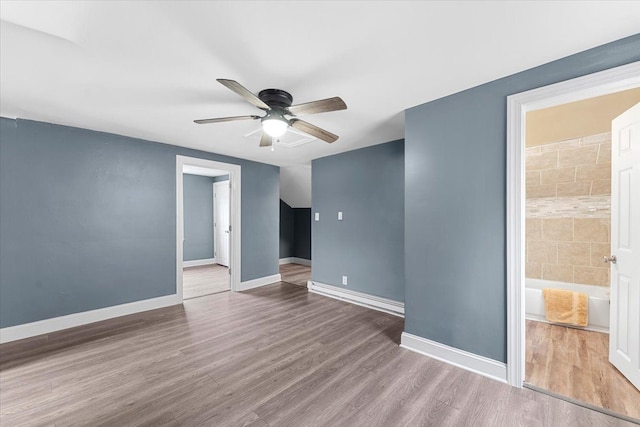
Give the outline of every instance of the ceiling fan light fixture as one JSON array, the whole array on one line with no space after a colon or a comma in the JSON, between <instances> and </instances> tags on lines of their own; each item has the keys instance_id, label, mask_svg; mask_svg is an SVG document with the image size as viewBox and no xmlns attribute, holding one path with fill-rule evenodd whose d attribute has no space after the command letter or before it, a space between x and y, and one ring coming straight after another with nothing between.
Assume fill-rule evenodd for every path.
<instances>
[{"instance_id":1,"label":"ceiling fan light fixture","mask_svg":"<svg viewBox=\"0 0 640 427\"><path fill-rule=\"evenodd\" d=\"M341 97L335 97L293 105L293 97L286 91L279 89L264 89L256 95L236 81L227 79L216 79L219 83L240 96L245 100L264 111L266 115L262 118L256 115L237 116L194 120L196 124L204 124L243 120L261 120L262 134L260 141L260 147L267 147L272 146L274 138L278 142L280 137L286 133L289 126L298 131L331 144L337 140L338 136L317 126L297 118L298 115L312 114L343 110L348 109ZM284 116L293 116L290 120Z\"/></svg>"},{"instance_id":2,"label":"ceiling fan light fixture","mask_svg":"<svg viewBox=\"0 0 640 427\"><path fill-rule=\"evenodd\" d=\"M264 132L265 132L272 137L275 138L282 136L287 131L288 125L286 121L276 118L267 118L262 121L262 125Z\"/></svg>"}]
</instances>

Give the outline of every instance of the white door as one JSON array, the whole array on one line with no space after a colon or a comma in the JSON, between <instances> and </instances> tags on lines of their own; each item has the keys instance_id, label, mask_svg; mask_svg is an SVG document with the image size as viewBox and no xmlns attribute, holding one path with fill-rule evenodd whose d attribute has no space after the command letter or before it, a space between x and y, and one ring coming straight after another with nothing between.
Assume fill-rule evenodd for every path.
<instances>
[{"instance_id":1,"label":"white door","mask_svg":"<svg viewBox=\"0 0 640 427\"><path fill-rule=\"evenodd\" d=\"M612 183L611 216L611 284L610 341L609 360L635 387L640 389L640 102L612 121Z\"/></svg>"},{"instance_id":2,"label":"white door","mask_svg":"<svg viewBox=\"0 0 640 427\"><path fill-rule=\"evenodd\" d=\"M229 181L223 181L213 183L214 201L214 233L215 257L217 263L229 267L229 239L230 235L229 222L229 211L230 207L229 198Z\"/></svg>"}]
</instances>

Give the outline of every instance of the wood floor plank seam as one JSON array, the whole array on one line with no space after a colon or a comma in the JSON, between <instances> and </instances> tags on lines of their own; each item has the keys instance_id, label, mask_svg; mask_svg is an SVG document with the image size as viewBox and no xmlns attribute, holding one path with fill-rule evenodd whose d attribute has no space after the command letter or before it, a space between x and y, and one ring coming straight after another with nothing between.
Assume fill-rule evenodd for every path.
<instances>
[{"instance_id":1,"label":"wood floor plank seam","mask_svg":"<svg viewBox=\"0 0 640 427\"><path fill-rule=\"evenodd\" d=\"M0 425L17 426L54 425L61 426L112 426L116 425L191 426L383 426L418 425L455 426L463 425L486 426L630 426L627 422L527 390L518 389L397 347L405 324L401 318L309 293L302 286L280 283L240 293L215 294L187 300L180 309L173 307L48 336L8 347L8 354L0 354ZM574 359L576 366L586 367L594 361L584 357Z\"/></svg>"},{"instance_id":2,"label":"wood floor plank seam","mask_svg":"<svg viewBox=\"0 0 640 427\"><path fill-rule=\"evenodd\" d=\"M608 361L608 334L584 330L528 320L526 324L526 382L541 389L546 389L557 394L640 420L640 392Z\"/></svg>"},{"instance_id":3,"label":"wood floor plank seam","mask_svg":"<svg viewBox=\"0 0 640 427\"><path fill-rule=\"evenodd\" d=\"M353 337L358 336L362 328L366 329L367 325L361 325L357 329L350 328L349 332L340 336L337 341L345 343L336 353L332 354L325 353L323 359L323 363L312 363L306 366L304 359L298 361L294 361L288 366L289 370L293 367L302 365L306 367L305 371L292 371L299 374L294 376L289 380L276 386L272 382L274 375L278 376L281 372L281 369L271 369L265 373L261 371L260 376L254 378L250 385L248 390L244 390L238 395L220 404L227 406L245 402L244 398L248 392L252 392L259 396L257 403L264 402L274 395L285 389L289 389L296 383L303 381L312 376L320 369L325 369L326 365L349 353L353 348L357 348L357 344L353 343ZM216 413L209 416L205 414L189 421L196 424L213 422L213 417L220 416L220 414ZM311 355L310 361L317 361L317 355ZM234 410L240 412L244 411L243 406ZM215 411L216 407L212 407L209 411ZM375 333L364 337L371 338ZM260 393L255 393L258 389L263 391ZM256 406L256 401L251 404ZM237 384L235 380L231 384ZM232 411L231 414L238 414ZM256 413L262 417L260 413Z\"/></svg>"}]
</instances>

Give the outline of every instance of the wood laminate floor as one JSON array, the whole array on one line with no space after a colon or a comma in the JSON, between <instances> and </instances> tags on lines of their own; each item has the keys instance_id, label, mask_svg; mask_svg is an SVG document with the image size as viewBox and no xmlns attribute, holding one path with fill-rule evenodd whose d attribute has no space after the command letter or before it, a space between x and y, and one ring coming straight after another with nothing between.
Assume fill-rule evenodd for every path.
<instances>
[{"instance_id":1,"label":"wood laminate floor","mask_svg":"<svg viewBox=\"0 0 640 427\"><path fill-rule=\"evenodd\" d=\"M329 426L628 426L632 424L529 390L515 388L398 347L404 319L307 292L305 288L282 282L242 293L227 292L191 299L181 305L124 317L0 346L0 425L5 426Z\"/></svg>"},{"instance_id":2,"label":"wood laminate floor","mask_svg":"<svg viewBox=\"0 0 640 427\"><path fill-rule=\"evenodd\" d=\"M230 281L227 267L217 264L203 266L183 268L183 299L188 299L205 295L227 291L230 289Z\"/></svg>"},{"instance_id":3,"label":"wood laminate floor","mask_svg":"<svg viewBox=\"0 0 640 427\"><path fill-rule=\"evenodd\" d=\"M293 284L306 287L309 280L311 280L311 267L298 264L290 263L292 264L284 264L280 265L280 272L282 279L282 281Z\"/></svg>"},{"instance_id":4,"label":"wood laminate floor","mask_svg":"<svg viewBox=\"0 0 640 427\"><path fill-rule=\"evenodd\" d=\"M609 336L606 334L528 320L526 332L526 381L535 386L565 396L635 418L640 419L640 393L608 360Z\"/></svg>"}]
</instances>

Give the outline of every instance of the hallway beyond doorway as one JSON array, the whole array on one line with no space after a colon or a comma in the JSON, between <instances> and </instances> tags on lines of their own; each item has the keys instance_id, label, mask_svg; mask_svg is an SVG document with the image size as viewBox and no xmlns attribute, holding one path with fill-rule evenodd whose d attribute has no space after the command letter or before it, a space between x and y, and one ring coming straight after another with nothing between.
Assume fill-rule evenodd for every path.
<instances>
[{"instance_id":1,"label":"hallway beyond doorway","mask_svg":"<svg viewBox=\"0 0 640 427\"><path fill-rule=\"evenodd\" d=\"M311 280L311 267L293 263L289 264L282 264L279 269L281 274L282 281L293 284L306 287L309 280Z\"/></svg>"},{"instance_id":2,"label":"hallway beyond doorway","mask_svg":"<svg viewBox=\"0 0 640 427\"><path fill-rule=\"evenodd\" d=\"M193 267L188 267L183 269L183 299L188 299L230 290L228 268L217 264Z\"/></svg>"}]
</instances>

